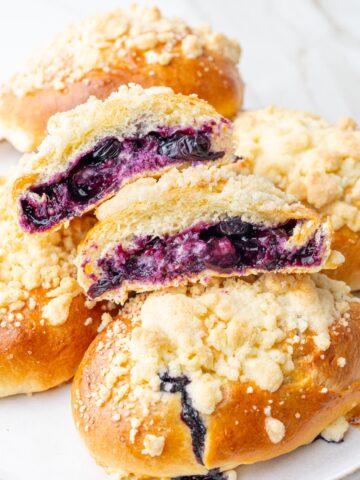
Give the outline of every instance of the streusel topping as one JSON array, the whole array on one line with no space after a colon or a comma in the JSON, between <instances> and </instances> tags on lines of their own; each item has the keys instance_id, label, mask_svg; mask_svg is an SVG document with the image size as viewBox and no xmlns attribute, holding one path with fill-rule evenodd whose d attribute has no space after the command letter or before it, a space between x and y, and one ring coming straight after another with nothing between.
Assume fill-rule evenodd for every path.
<instances>
[{"instance_id":1,"label":"streusel topping","mask_svg":"<svg viewBox=\"0 0 360 480\"><path fill-rule=\"evenodd\" d=\"M267 177L283 190L296 196L299 200L304 201L330 216L335 231L345 225L355 232L360 231L360 133L354 121L348 118L341 119L336 125L332 125L315 115L306 112L286 110L281 108L270 107L261 111L241 113L236 123L235 138L237 154L243 157L252 172Z\"/></svg>"},{"instance_id":2,"label":"streusel topping","mask_svg":"<svg viewBox=\"0 0 360 480\"><path fill-rule=\"evenodd\" d=\"M26 69L13 77L6 87L20 97L35 90L45 88L64 89L66 84L81 80L92 70L108 71L118 63L119 59L144 54L145 61L149 64L156 63L162 65L168 65L173 58L182 54L189 58L195 58L215 52L228 58L235 63L239 61L240 49L238 43L222 34L213 32L209 27L190 28L185 22L178 18L164 18L157 7L150 7L133 5L126 9L120 9L88 18L77 24L70 26L64 31L58 34L46 48L30 59Z\"/></svg>"},{"instance_id":3,"label":"streusel topping","mask_svg":"<svg viewBox=\"0 0 360 480\"><path fill-rule=\"evenodd\" d=\"M10 181L3 181L0 190L0 221L1 225L0 246L0 309L3 320L1 326L6 327L8 322L16 323L22 320L21 310L26 306L31 310L35 308L37 303L31 292L37 289L43 289L45 295L49 300L42 310L43 320L53 324L60 324L67 320L70 306L72 301L81 291L76 281L76 271L73 263L76 252L76 246L87 230L84 223L79 222L57 232L38 236L27 235L19 228L11 195L12 185Z\"/></svg>"},{"instance_id":4,"label":"streusel topping","mask_svg":"<svg viewBox=\"0 0 360 480\"><path fill-rule=\"evenodd\" d=\"M121 321L112 323L107 330L104 339L97 346L97 353L107 357L97 389L94 393L96 405L102 405L111 397L115 404L123 402L125 397L124 410L137 406L137 416L148 416L150 404L155 403L161 399L159 373L166 372L173 377L184 375L190 380L187 390L192 400L192 406L202 414L211 414L222 399L222 386L229 382L249 382L266 391L276 392L294 368L293 357L295 346L303 341L305 335L312 338L316 351L326 351L330 345L330 326L348 313L349 305L349 289L344 283L332 280L321 274L309 276L277 275L262 275L253 282L236 279L219 280L206 287L199 285L136 297L125 306L122 315L131 318L132 326L130 335Z\"/></svg>"}]
</instances>

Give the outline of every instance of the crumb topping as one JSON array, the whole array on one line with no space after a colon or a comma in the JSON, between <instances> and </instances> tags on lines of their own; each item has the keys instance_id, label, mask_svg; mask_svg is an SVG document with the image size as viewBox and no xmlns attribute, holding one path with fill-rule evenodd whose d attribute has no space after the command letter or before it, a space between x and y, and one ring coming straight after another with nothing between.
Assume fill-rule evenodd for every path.
<instances>
[{"instance_id":1,"label":"crumb topping","mask_svg":"<svg viewBox=\"0 0 360 480\"><path fill-rule=\"evenodd\" d=\"M338 357L337 362L337 366L341 368L344 368L346 364L347 363L346 358L342 357Z\"/></svg>"},{"instance_id":2,"label":"crumb topping","mask_svg":"<svg viewBox=\"0 0 360 480\"><path fill-rule=\"evenodd\" d=\"M150 434L147 434L144 439L143 446L144 444L144 449L142 450L142 454L145 455L149 455L153 457L161 455L163 451L165 443L165 437L163 436L158 436Z\"/></svg>"},{"instance_id":3,"label":"crumb topping","mask_svg":"<svg viewBox=\"0 0 360 480\"><path fill-rule=\"evenodd\" d=\"M340 442L344 437L346 433L349 428L349 424L344 416L340 417L332 423L325 429L321 433L321 437L325 439L326 441L331 442Z\"/></svg>"},{"instance_id":4,"label":"crumb topping","mask_svg":"<svg viewBox=\"0 0 360 480\"><path fill-rule=\"evenodd\" d=\"M345 225L355 232L360 231L360 131L354 121L348 118L342 119L335 125L331 125L321 118L309 113L270 107L261 111L241 113L236 123L235 134L236 150L238 155L244 157L247 165L253 173L268 177L276 186L313 206L326 215L330 215L334 229L338 230Z\"/></svg>"},{"instance_id":5,"label":"crumb topping","mask_svg":"<svg viewBox=\"0 0 360 480\"><path fill-rule=\"evenodd\" d=\"M68 27L64 32L57 34L49 45L30 59L24 71L15 75L5 87L20 97L35 90L45 88L64 89L67 84L81 80L92 70L101 70L107 72L121 63L135 56L144 54L145 62L152 64L169 65L173 59L181 54L188 58L197 58L214 52L224 56L234 63L239 62L240 50L238 43L222 34L213 32L208 26L191 28L179 18L167 18L162 16L160 10L156 7L132 5L128 8L100 14Z\"/></svg>"},{"instance_id":6,"label":"crumb topping","mask_svg":"<svg viewBox=\"0 0 360 480\"><path fill-rule=\"evenodd\" d=\"M325 351L330 345L330 327L347 313L349 306L349 289L344 283L332 280L321 274L309 276L279 275L267 274L253 280L231 279L215 281L206 287L198 285L168 290L164 292L137 296L129 301L121 312L122 317L131 319L130 328L122 320L111 323L96 348L98 354L104 357L105 368L100 372L101 377L96 388L91 394L97 406L104 405L110 398L116 422L119 414L129 422L130 440L134 442L142 421L151 413L151 405L164 400L164 392L160 392L160 373L166 372L173 377L185 375L190 381L186 388L194 408L203 415L211 415L222 398L224 385L233 382L251 383L264 390L271 392L277 391L294 369L293 355L300 337L312 339L316 350ZM271 404L264 411L267 432L272 442L280 442L285 433L284 426L277 420L271 417ZM251 395L255 389L250 385L246 392Z\"/></svg>"},{"instance_id":7,"label":"crumb topping","mask_svg":"<svg viewBox=\"0 0 360 480\"><path fill-rule=\"evenodd\" d=\"M279 420L270 416L269 416L265 418L265 429L267 434L269 438L272 443L276 444L282 441L285 435L285 425Z\"/></svg>"},{"instance_id":8,"label":"crumb topping","mask_svg":"<svg viewBox=\"0 0 360 480\"><path fill-rule=\"evenodd\" d=\"M81 292L76 280L76 270L73 264L78 243L86 231L85 224L78 223L54 233L37 236L26 235L20 230L16 217L15 210L12 206L11 189L11 182L9 181L0 188L1 233L0 238L0 307L4 324L20 322L23 318L20 311L25 307L34 310L37 306L37 301L32 292L37 289L42 289L49 300L42 309L42 318L54 326L64 323L67 319L72 300Z\"/></svg>"}]
</instances>

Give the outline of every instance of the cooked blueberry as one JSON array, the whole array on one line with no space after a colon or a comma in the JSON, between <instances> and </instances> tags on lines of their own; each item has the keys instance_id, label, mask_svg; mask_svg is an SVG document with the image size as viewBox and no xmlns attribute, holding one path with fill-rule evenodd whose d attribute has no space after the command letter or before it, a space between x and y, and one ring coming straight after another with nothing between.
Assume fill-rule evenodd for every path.
<instances>
[{"instance_id":1,"label":"cooked blueberry","mask_svg":"<svg viewBox=\"0 0 360 480\"><path fill-rule=\"evenodd\" d=\"M94 299L100 296L107 291L112 288L113 288L113 282L107 279L102 279L97 282L91 286L87 293L90 298Z\"/></svg>"},{"instance_id":2,"label":"cooked blueberry","mask_svg":"<svg viewBox=\"0 0 360 480\"><path fill-rule=\"evenodd\" d=\"M30 219L33 225L40 229L47 226L49 222L49 219L47 215L42 217L36 213L35 214L35 209L31 204L30 202L25 199L21 200L21 207L27 218Z\"/></svg>"},{"instance_id":3,"label":"cooked blueberry","mask_svg":"<svg viewBox=\"0 0 360 480\"><path fill-rule=\"evenodd\" d=\"M100 146L96 147L94 151L91 154L94 160L95 161L111 159L118 157L122 149L122 144L118 139L114 138L110 138L103 142Z\"/></svg>"},{"instance_id":4,"label":"cooked blueberry","mask_svg":"<svg viewBox=\"0 0 360 480\"><path fill-rule=\"evenodd\" d=\"M220 232L226 235L242 235L242 236L251 234L252 230L252 224L242 221L240 217L234 217L220 221L218 228Z\"/></svg>"},{"instance_id":5,"label":"cooked blueberry","mask_svg":"<svg viewBox=\"0 0 360 480\"><path fill-rule=\"evenodd\" d=\"M93 167L86 167L79 171L70 177L68 183L70 192L73 198L80 201L85 201L96 196L102 188L105 181L104 178L97 175Z\"/></svg>"},{"instance_id":6,"label":"cooked blueberry","mask_svg":"<svg viewBox=\"0 0 360 480\"><path fill-rule=\"evenodd\" d=\"M181 418L189 428L191 433L193 450L196 458L199 463L203 464L202 456L203 456L205 442L206 428L198 411L193 408L191 399L186 391L186 387L191 381L185 376L171 377L167 372L160 375L161 384L160 382L160 390L169 393L180 393L182 408Z\"/></svg>"},{"instance_id":7,"label":"cooked blueberry","mask_svg":"<svg viewBox=\"0 0 360 480\"><path fill-rule=\"evenodd\" d=\"M200 133L193 135L185 135L179 132L176 132L170 137L161 140L158 150L159 154L175 159L180 159L185 161L208 160L215 160L224 156L224 152L210 152L211 143L209 137L205 134Z\"/></svg>"}]
</instances>

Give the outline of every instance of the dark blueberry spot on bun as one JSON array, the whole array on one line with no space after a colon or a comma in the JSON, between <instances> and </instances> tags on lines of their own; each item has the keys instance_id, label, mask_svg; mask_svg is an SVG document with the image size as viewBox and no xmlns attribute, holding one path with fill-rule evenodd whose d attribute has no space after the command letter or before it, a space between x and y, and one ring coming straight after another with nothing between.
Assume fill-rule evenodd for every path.
<instances>
[{"instance_id":1,"label":"dark blueberry spot on bun","mask_svg":"<svg viewBox=\"0 0 360 480\"><path fill-rule=\"evenodd\" d=\"M213 470L209 470L207 474L203 475L196 475L188 476L176 477L172 479L174 480L225 480L228 478L226 474L226 472L222 472L218 469L211 469Z\"/></svg>"},{"instance_id":2,"label":"dark blueberry spot on bun","mask_svg":"<svg viewBox=\"0 0 360 480\"><path fill-rule=\"evenodd\" d=\"M167 372L160 375L161 384L160 382L160 390L169 393L180 393L182 409L181 418L189 428L191 433L193 450L196 458L199 463L203 464L202 458L204 451L206 428L202 420L199 412L193 408L191 399L186 390L186 386L191 382L186 376L171 377Z\"/></svg>"},{"instance_id":3,"label":"dark blueberry spot on bun","mask_svg":"<svg viewBox=\"0 0 360 480\"><path fill-rule=\"evenodd\" d=\"M333 440L329 440L325 439L321 434L317 436L316 436L312 442L313 444L316 441L321 440L327 443L332 444L339 444L344 442L344 438L340 439L339 441Z\"/></svg>"},{"instance_id":4,"label":"dark blueberry spot on bun","mask_svg":"<svg viewBox=\"0 0 360 480\"><path fill-rule=\"evenodd\" d=\"M97 262L101 270L98 279L90 288L87 294L93 298L98 297L97 293L116 288L124 281L160 284L184 276L210 270L222 273L235 273L242 274L246 268L253 268L262 271L277 271L286 267L317 266L321 264L324 241L322 236L315 233L305 246L288 248L287 242L293 233L295 226L302 220L291 220L274 228L243 222L239 216L225 219L211 225L200 223L174 236L137 238L131 251L124 251L120 244Z\"/></svg>"},{"instance_id":5,"label":"dark blueberry spot on bun","mask_svg":"<svg viewBox=\"0 0 360 480\"><path fill-rule=\"evenodd\" d=\"M205 124L198 132L192 128L182 129L160 129L140 137L126 138L121 141L113 136L98 141L92 149L78 157L67 171L57 174L51 181L41 184L32 186L20 199L21 214L20 223L25 230L30 232L43 231L50 228L65 219L81 215L86 208L96 205L103 199L115 191L128 179L144 172L154 171L184 162L190 162L195 165L205 161L212 161L222 157L225 152L211 152L211 128Z\"/></svg>"}]
</instances>

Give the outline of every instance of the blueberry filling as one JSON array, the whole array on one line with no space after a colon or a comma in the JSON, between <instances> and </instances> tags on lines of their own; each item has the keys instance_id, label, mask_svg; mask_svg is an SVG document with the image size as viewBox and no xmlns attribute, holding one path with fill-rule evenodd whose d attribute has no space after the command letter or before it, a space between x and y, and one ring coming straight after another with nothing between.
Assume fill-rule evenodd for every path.
<instances>
[{"instance_id":1,"label":"blueberry filling","mask_svg":"<svg viewBox=\"0 0 360 480\"><path fill-rule=\"evenodd\" d=\"M49 182L33 186L20 198L21 214L20 223L25 230L30 232L43 231L65 219L80 215L88 207L96 204L105 196L117 190L127 178L137 175L145 171L154 171L172 165L184 162L190 162L195 165L204 161L213 161L225 156L223 151L211 152L211 126L205 125L197 131L192 128L171 130L164 129L146 134L145 136L120 140L114 137L110 137L100 140L94 148L77 158L68 170L56 176Z\"/></svg>"},{"instance_id":2,"label":"blueberry filling","mask_svg":"<svg viewBox=\"0 0 360 480\"><path fill-rule=\"evenodd\" d=\"M225 480L228 478L225 472L220 472L220 470L218 469L211 469L213 470L209 470L207 474L203 475L196 475L188 476L176 477L172 479L174 480Z\"/></svg>"},{"instance_id":3,"label":"blueberry filling","mask_svg":"<svg viewBox=\"0 0 360 480\"><path fill-rule=\"evenodd\" d=\"M167 373L165 373L160 375L160 390L169 393L180 393L182 409L181 416L182 421L189 427L191 433L193 450L196 458L199 463L203 464L202 458L204 451L206 429L204 424L198 411L193 408L191 399L186 390L186 386L191 382L186 376L172 377ZM192 477L183 477L186 478L194 478Z\"/></svg>"},{"instance_id":4,"label":"blueberry filling","mask_svg":"<svg viewBox=\"0 0 360 480\"><path fill-rule=\"evenodd\" d=\"M119 287L123 281L163 283L180 276L196 274L208 269L222 273L243 273L246 268L256 268L263 271L279 270L285 267L307 267L320 265L324 246L323 236L315 234L304 247L285 249L285 244L292 234L295 227L302 220L291 220L286 223L273 228L243 222L240 217L231 217L210 225L202 222L176 235L164 237L149 237L137 239L135 246L132 250L125 251L121 245L116 246L108 255L98 260L97 264L100 269L99 275L90 277L94 282L88 290L88 295L94 299L112 289ZM86 266L86 259L82 267Z\"/></svg>"}]
</instances>

